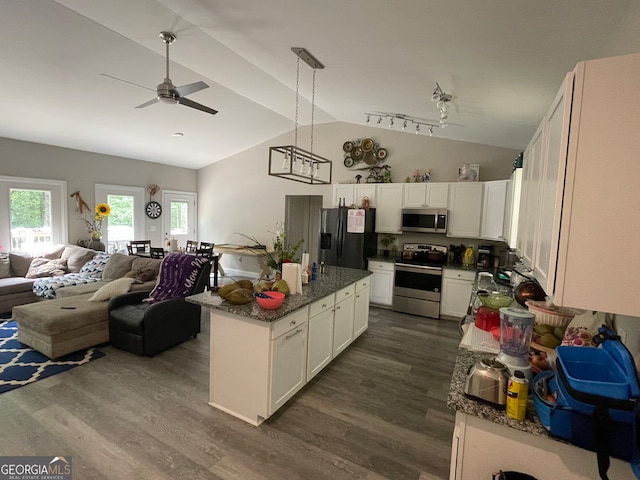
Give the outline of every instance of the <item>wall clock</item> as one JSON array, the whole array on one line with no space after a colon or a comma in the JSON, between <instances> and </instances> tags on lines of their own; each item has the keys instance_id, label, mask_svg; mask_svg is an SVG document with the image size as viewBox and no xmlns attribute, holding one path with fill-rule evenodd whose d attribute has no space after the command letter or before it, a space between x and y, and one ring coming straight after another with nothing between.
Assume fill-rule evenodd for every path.
<instances>
[{"instance_id":1,"label":"wall clock","mask_svg":"<svg viewBox=\"0 0 640 480\"><path fill-rule=\"evenodd\" d=\"M145 208L146 214L149 218L156 219L160 216L162 212L162 208L160 204L155 201L151 201L147 203Z\"/></svg>"}]
</instances>

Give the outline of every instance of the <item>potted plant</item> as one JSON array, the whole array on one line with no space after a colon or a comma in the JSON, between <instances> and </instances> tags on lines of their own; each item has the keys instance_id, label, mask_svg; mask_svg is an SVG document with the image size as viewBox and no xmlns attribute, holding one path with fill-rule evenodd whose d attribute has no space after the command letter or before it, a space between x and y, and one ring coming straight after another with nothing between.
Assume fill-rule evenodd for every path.
<instances>
[{"instance_id":1,"label":"potted plant","mask_svg":"<svg viewBox=\"0 0 640 480\"><path fill-rule=\"evenodd\" d=\"M396 238L394 235L390 234L386 234L381 238L381 243L384 247L383 252L383 257L388 259L390 251L389 250L389 246L395 253L396 249L395 242Z\"/></svg>"}]
</instances>

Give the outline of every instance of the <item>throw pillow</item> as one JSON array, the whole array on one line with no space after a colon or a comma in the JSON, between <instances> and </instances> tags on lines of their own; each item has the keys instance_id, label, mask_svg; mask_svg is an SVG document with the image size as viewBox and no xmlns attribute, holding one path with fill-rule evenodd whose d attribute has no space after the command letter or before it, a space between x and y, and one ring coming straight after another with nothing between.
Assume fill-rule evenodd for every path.
<instances>
[{"instance_id":1,"label":"throw pillow","mask_svg":"<svg viewBox=\"0 0 640 480\"><path fill-rule=\"evenodd\" d=\"M109 281L124 277L126 273L132 270L132 264L136 257L119 253L112 254L103 271L102 276L102 280Z\"/></svg>"},{"instance_id":2,"label":"throw pillow","mask_svg":"<svg viewBox=\"0 0 640 480\"><path fill-rule=\"evenodd\" d=\"M0 278L7 278L11 276L11 272L9 256L6 254L0 254Z\"/></svg>"},{"instance_id":3,"label":"throw pillow","mask_svg":"<svg viewBox=\"0 0 640 480\"><path fill-rule=\"evenodd\" d=\"M73 245L67 245L62 253L61 258L67 260L69 273L78 273L84 264L86 263L96 255L96 251L82 247Z\"/></svg>"},{"instance_id":4,"label":"throw pillow","mask_svg":"<svg viewBox=\"0 0 640 480\"><path fill-rule=\"evenodd\" d=\"M33 258L28 271L25 277L31 279L64 275L67 271L67 261L60 259L50 260L43 257Z\"/></svg>"},{"instance_id":5,"label":"throw pillow","mask_svg":"<svg viewBox=\"0 0 640 480\"><path fill-rule=\"evenodd\" d=\"M129 278L121 278L110 282L102 287L91 296L87 301L98 302L109 300L113 297L121 295L128 292L135 279Z\"/></svg>"},{"instance_id":6,"label":"throw pillow","mask_svg":"<svg viewBox=\"0 0 640 480\"><path fill-rule=\"evenodd\" d=\"M13 251L9 253L10 264L13 276L21 277L25 277L28 271L33 258L30 253L25 252Z\"/></svg>"},{"instance_id":7,"label":"throw pillow","mask_svg":"<svg viewBox=\"0 0 640 480\"><path fill-rule=\"evenodd\" d=\"M110 254L102 252L98 252L94 257L82 266L79 273L84 274L92 278L96 278L101 279L103 275L103 271L110 258Z\"/></svg>"},{"instance_id":8,"label":"throw pillow","mask_svg":"<svg viewBox=\"0 0 640 480\"><path fill-rule=\"evenodd\" d=\"M184 297L190 295L193 291L199 273L203 266L209 262L208 258L191 255L177 253L173 253L163 258L157 284L151 292L149 296L151 302L153 303L177 297Z\"/></svg>"},{"instance_id":9,"label":"throw pillow","mask_svg":"<svg viewBox=\"0 0 640 480\"><path fill-rule=\"evenodd\" d=\"M52 260L61 258L62 253L65 248L65 244L57 244L47 249L42 251L40 255L38 255L46 258Z\"/></svg>"},{"instance_id":10,"label":"throw pillow","mask_svg":"<svg viewBox=\"0 0 640 480\"><path fill-rule=\"evenodd\" d=\"M159 272L162 261L162 259L155 259L140 257L135 257L135 258L132 264L132 270L139 269L137 270L151 269L155 271L157 276Z\"/></svg>"},{"instance_id":11,"label":"throw pillow","mask_svg":"<svg viewBox=\"0 0 640 480\"><path fill-rule=\"evenodd\" d=\"M134 278L137 282L142 283L153 280L157 277L157 271L153 269L147 268L142 269L138 268L134 268L124 276L127 278Z\"/></svg>"}]
</instances>

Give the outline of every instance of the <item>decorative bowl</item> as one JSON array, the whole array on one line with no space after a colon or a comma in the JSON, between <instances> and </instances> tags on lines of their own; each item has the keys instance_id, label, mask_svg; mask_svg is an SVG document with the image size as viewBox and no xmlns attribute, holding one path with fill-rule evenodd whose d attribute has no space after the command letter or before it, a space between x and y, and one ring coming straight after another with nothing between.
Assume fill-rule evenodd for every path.
<instances>
[{"instance_id":1,"label":"decorative bowl","mask_svg":"<svg viewBox=\"0 0 640 480\"><path fill-rule=\"evenodd\" d=\"M485 306L492 309L497 310L501 308L509 306L513 301L513 297L499 292L494 292L487 294L479 294L478 297L481 303Z\"/></svg>"},{"instance_id":2,"label":"decorative bowl","mask_svg":"<svg viewBox=\"0 0 640 480\"><path fill-rule=\"evenodd\" d=\"M536 319L536 323L554 326L564 327L568 325L575 316L585 313L585 310L570 308L556 306L552 304L548 306L546 301L527 300L525 303L531 313L535 315Z\"/></svg>"},{"instance_id":3,"label":"decorative bowl","mask_svg":"<svg viewBox=\"0 0 640 480\"><path fill-rule=\"evenodd\" d=\"M268 298L257 296L255 297L256 301L260 307L267 310L271 310L279 308L283 303L285 298L285 294L281 292L275 291L264 291L262 293L272 298Z\"/></svg>"}]
</instances>

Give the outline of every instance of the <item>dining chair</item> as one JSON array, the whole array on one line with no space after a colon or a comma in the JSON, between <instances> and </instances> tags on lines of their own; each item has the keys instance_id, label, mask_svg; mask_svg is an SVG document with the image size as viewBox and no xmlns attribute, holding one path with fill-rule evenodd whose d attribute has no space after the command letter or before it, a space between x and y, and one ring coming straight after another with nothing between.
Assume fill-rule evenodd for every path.
<instances>
[{"instance_id":1,"label":"dining chair","mask_svg":"<svg viewBox=\"0 0 640 480\"><path fill-rule=\"evenodd\" d=\"M159 259L164 258L165 254L164 248L160 247L150 247L150 257L153 258Z\"/></svg>"},{"instance_id":2,"label":"dining chair","mask_svg":"<svg viewBox=\"0 0 640 480\"><path fill-rule=\"evenodd\" d=\"M200 244L200 249L207 248L211 248L213 249L215 245L214 243L206 242L201 241Z\"/></svg>"},{"instance_id":3,"label":"dining chair","mask_svg":"<svg viewBox=\"0 0 640 480\"><path fill-rule=\"evenodd\" d=\"M198 243L197 241L187 240L186 242L185 253L195 254L197 249L198 249Z\"/></svg>"},{"instance_id":4,"label":"dining chair","mask_svg":"<svg viewBox=\"0 0 640 480\"><path fill-rule=\"evenodd\" d=\"M127 245L127 249L130 255L136 255L149 256L151 252L151 240L133 240Z\"/></svg>"}]
</instances>

